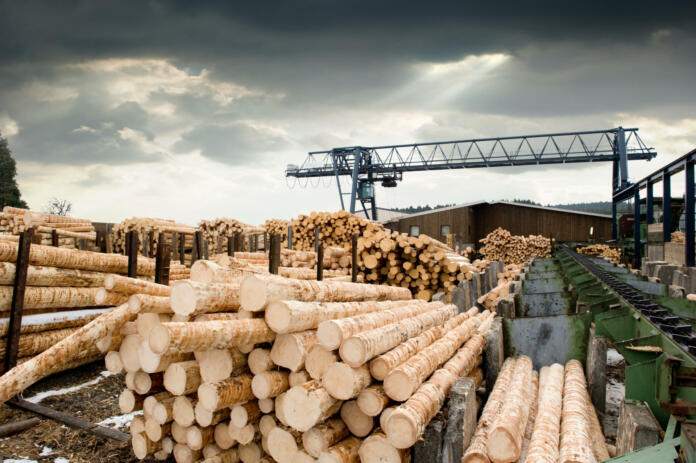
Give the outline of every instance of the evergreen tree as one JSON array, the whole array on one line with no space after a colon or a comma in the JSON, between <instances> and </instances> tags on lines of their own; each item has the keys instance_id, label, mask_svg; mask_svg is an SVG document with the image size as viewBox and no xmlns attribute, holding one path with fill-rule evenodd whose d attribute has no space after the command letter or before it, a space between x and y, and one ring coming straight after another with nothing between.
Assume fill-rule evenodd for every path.
<instances>
[{"instance_id":1,"label":"evergreen tree","mask_svg":"<svg viewBox=\"0 0 696 463\"><path fill-rule=\"evenodd\" d=\"M21 208L28 208L26 202L21 199L21 195L16 180L16 163L12 156L6 139L0 135L0 208L7 206L11 206Z\"/></svg>"}]
</instances>

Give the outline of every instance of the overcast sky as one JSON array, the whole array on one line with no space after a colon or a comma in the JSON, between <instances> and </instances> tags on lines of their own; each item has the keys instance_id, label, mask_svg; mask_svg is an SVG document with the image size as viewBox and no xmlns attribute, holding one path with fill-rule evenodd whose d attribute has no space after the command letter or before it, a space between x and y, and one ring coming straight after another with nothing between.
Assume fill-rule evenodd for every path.
<instances>
[{"instance_id":1,"label":"overcast sky","mask_svg":"<svg viewBox=\"0 0 696 463\"><path fill-rule=\"evenodd\" d=\"M114 222L132 216L166 217L195 225L200 219L227 216L256 224L270 217L289 218L313 210L337 210L340 206L334 180L302 187L284 179L285 165L302 163L308 151L355 145L363 146L565 131L639 127L642 139L660 154L652 162L630 162L631 177L637 179L696 147L696 2L571 2L541 2L281 1L277 2L51 1L0 1L0 133L7 138L17 162L20 190L32 209L41 209L53 195L74 202L74 216ZM548 203L610 200L611 163L556 168L484 169L429 173L407 173L398 188L376 190L378 206L385 207L522 198Z\"/></svg>"}]
</instances>

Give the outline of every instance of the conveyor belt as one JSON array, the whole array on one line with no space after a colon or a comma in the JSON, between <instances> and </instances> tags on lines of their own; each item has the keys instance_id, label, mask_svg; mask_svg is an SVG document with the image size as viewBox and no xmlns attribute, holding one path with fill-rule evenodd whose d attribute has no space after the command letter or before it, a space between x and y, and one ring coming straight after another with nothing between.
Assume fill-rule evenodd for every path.
<instances>
[{"instance_id":1,"label":"conveyor belt","mask_svg":"<svg viewBox=\"0 0 696 463\"><path fill-rule=\"evenodd\" d=\"M675 316L663 307L647 298L641 293L592 262L589 258L574 251L565 245L562 245L563 250L571 256L613 291L627 303L649 320L667 336L671 338L692 356L696 356L696 334L691 325L684 324L679 317Z\"/></svg>"}]
</instances>

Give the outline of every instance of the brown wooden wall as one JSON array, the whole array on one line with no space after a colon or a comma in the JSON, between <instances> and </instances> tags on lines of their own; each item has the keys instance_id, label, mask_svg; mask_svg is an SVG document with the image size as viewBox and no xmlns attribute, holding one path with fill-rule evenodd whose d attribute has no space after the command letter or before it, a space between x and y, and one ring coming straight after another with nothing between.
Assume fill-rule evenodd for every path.
<instances>
[{"instance_id":1,"label":"brown wooden wall","mask_svg":"<svg viewBox=\"0 0 696 463\"><path fill-rule=\"evenodd\" d=\"M497 227L502 227L517 235L540 234L546 236L552 236L559 241L588 241L590 227L594 227L595 239L599 241L611 239L611 219L602 217L499 203L496 204L485 204L440 211L404 218L397 221L385 224L388 228L408 234L411 225L419 225L420 232L444 241L445 237L440 234L441 225L449 225L451 231L455 236L455 243L474 243L478 245L478 241Z\"/></svg>"}]
</instances>

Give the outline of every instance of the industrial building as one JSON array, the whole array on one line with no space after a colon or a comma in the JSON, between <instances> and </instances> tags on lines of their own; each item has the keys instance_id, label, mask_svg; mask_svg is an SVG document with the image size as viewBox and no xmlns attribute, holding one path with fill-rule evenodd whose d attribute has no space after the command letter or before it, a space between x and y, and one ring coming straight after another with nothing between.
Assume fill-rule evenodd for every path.
<instances>
[{"instance_id":1,"label":"industrial building","mask_svg":"<svg viewBox=\"0 0 696 463\"><path fill-rule=\"evenodd\" d=\"M441 240L452 233L455 243L461 246L475 244L498 226L504 228L516 235L525 235L536 234L554 238L559 241L587 241L592 238L596 240L611 240L612 224L610 215L590 213L504 201L478 201L404 216L389 220L381 220L389 229L414 236L425 234Z\"/></svg>"}]
</instances>

